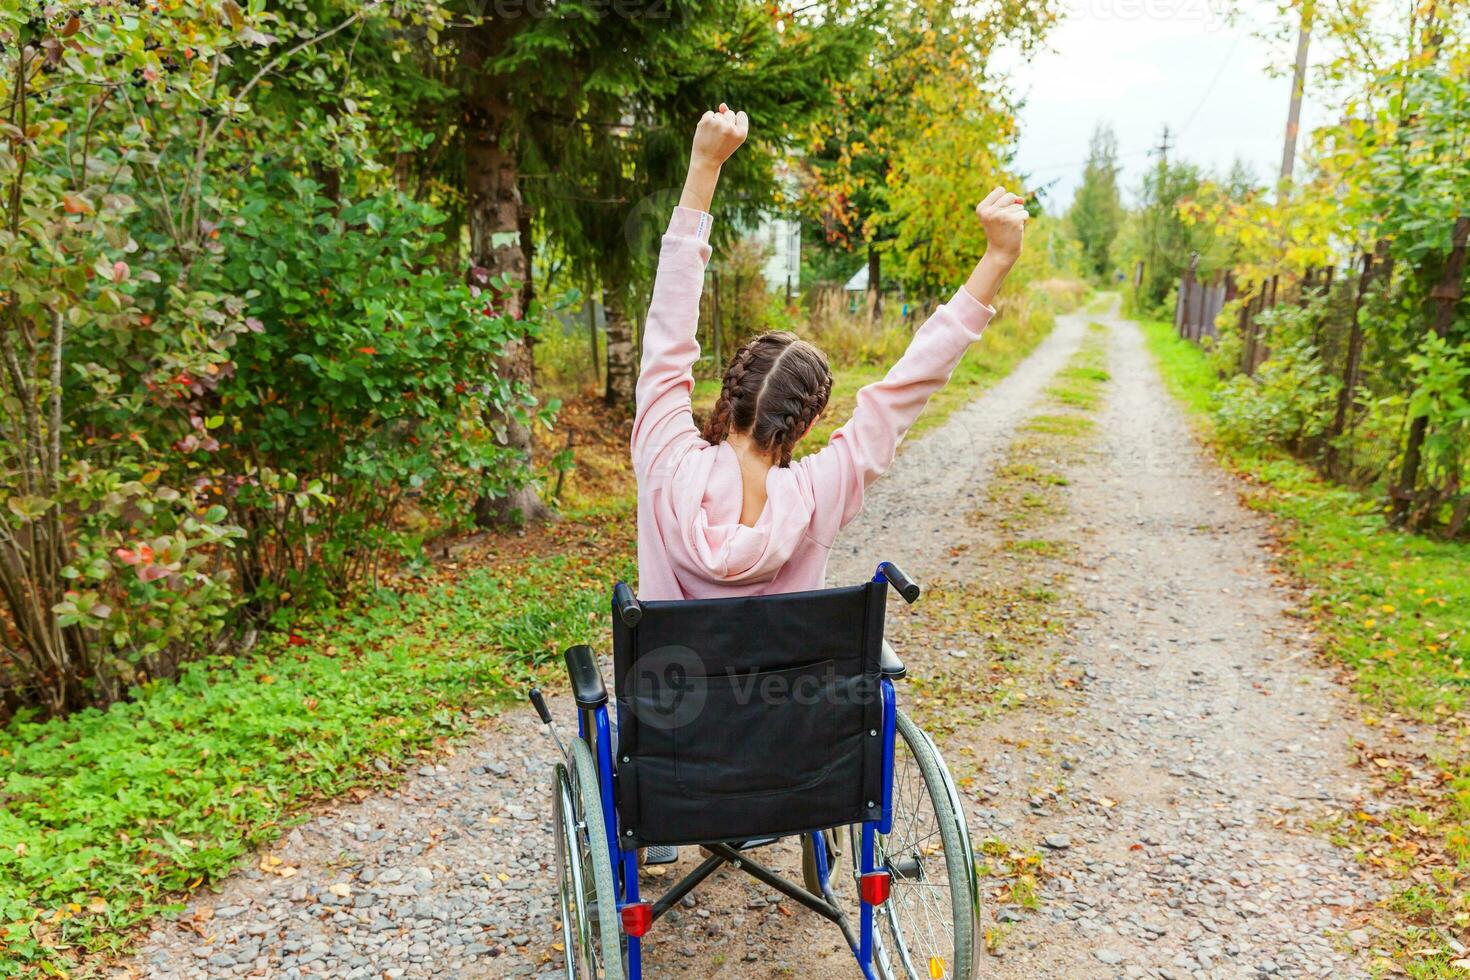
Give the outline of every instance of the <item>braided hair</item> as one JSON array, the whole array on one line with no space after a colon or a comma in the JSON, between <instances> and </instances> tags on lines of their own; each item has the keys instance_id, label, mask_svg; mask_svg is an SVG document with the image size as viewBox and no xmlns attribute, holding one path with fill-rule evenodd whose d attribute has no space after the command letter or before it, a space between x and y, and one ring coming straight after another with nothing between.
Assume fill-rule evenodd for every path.
<instances>
[{"instance_id":1,"label":"braided hair","mask_svg":"<svg viewBox=\"0 0 1470 980\"><path fill-rule=\"evenodd\" d=\"M780 467L790 466L793 449L824 409L830 396L832 377L825 354L811 344L786 331L765 333L750 340L737 351L726 369L719 398L704 427L703 436L712 446L722 442L733 432L748 434L757 448L776 456Z\"/></svg>"}]
</instances>

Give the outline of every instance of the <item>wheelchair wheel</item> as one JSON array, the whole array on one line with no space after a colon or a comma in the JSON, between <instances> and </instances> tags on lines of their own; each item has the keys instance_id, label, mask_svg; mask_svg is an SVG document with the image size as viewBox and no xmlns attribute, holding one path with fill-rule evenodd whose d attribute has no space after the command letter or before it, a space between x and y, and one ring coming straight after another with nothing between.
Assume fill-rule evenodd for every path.
<instances>
[{"instance_id":1,"label":"wheelchair wheel","mask_svg":"<svg viewBox=\"0 0 1470 980\"><path fill-rule=\"evenodd\" d=\"M554 827L557 849L558 888L566 973L569 980L622 980L624 973L622 938L617 909L617 891L603 815L596 770L589 747L579 738L570 744L571 770L563 763L556 766L554 787L555 799Z\"/></svg>"},{"instance_id":2,"label":"wheelchair wheel","mask_svg":"<svg viewBox=\"0 0 1470 980\"><path fill-rule=\"evenodd\" d=\"M970 841L959 794L933 742L902 711L898 711L894 764L892 832L877 837L877 865L891 870L892 882L889 900L877 909L875 936L875 966L884 980L971 980L978 970L979 896Z\"/></svg>"}]
</instances>

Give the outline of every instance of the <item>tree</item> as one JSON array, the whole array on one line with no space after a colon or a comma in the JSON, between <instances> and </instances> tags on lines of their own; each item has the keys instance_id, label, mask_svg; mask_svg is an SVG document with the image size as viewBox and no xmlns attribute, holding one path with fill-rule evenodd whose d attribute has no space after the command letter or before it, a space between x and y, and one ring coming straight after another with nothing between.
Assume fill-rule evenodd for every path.
<instances>
[{"instance_id":1,"label":"tree","mask_svg":"<svg viewBox=\"0 0 1470 980\"><path fill-rule=\"evenodd\" d=\"M1117 140L1110 125L1101 122L1093 132L1081 183L1076 193L1068 216L1074 234L1081 246L1086 272L1100 280L1106 280L1113 268L1112 247L1121 226L1122 210L1118 186Z\"/></svg>"},{"instance_id":2,"label":"tree","mask_svg":"<svg viewBox=\"0 0 1470 980\"><path fill-rule=\"evenodd\" d=\"M893 246L899 276L917 298L936 302L961 282L985 247L985 236L973 210L996 185L1018 186L1006 168L1015 122L1003 105L998 105L989 90L966 83L963 77L949 82L925 83L914 93L915 112L926 120L925 126L895 152L887 184L887 223L894 233Z\"/></svg>"},{"instance_id":3,"label":"tree","mask_svg":"<svg viewBox=\"0 0 1470 980\"><path fill-rule=\"evenodd\" d=\"M1210 236L1209 228L1185 220L1180 210L1182 204L1196 195L1203 179L1199 168L1187 162L1173 161L1161 154L1157 165L1144 175L1140 196L1141 204L1133 231L1137 252L1144 263L1144 276L1137 293L1137 300L1145 309L1157 309L1176 286L1192 255L1206 247Z\"/></svg>"},{"instance_id":4,"label":"tree","mask_svg":"<svg viewBox=\"0 0 1470 980\"><path fill-rule=\"evenodd\" d=\"M727 241L765 212L780 205L775 166L812 119L830 107L832 88L853 65L868 31L860 21L827 20L819 24L773 17L769 7L746 0L724 0L702 7L698 18L678 32L664 31L648 38L640 49L636 82L588 94L571 118L551 124L532 119L540 178L528 184L528 197L577 281L598 281L606 310L608 346L606 398L610 404L631 405L637 373L633 338L634 306L647 291L661 234L681 182L695 121L714 102L724 101L749 113L753 135L747 150L726 164L715 204L717 236Z\"/></svg>"},{"instance_id":5,"label":"tree","mask_svg":"<svg viewBox=\"0 0 1470 980\"><path fill-rule=\"evenodd\" d=\"M838 111L814 124L802 159L806 180L802 210L816 231L817 244L864 258L869 270L868 311L875 319L881 311L882 251L895 234L889 209L889 180L897 155L907 152L911 163L917 163L925 131L953 108L930 98L928 111L915 111L923 93L958 92L961 104L971 105L973 87L992 93L992 109L1003 105L1003 82L987 68L994 48L1003 40L1027 56L1040 43L1057 18L1061 6L1050 0L1027 0L988 7L958 6L933 0L906 0L874 9L877 34L862 66L835 91ZM998 146L1003 134L975 134L983 141L977 150Z\"/></svg>"}]
</instances>

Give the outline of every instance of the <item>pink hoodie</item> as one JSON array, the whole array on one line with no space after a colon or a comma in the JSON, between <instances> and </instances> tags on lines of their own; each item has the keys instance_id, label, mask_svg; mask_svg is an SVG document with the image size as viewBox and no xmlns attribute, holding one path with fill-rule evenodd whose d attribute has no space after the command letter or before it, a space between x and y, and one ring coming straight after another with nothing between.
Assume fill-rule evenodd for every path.
<instances>
[{"instance_id":1,"label":"pink hoodie","mask_svg":"<svg viewBox=\"0 0 1470 980\"><path fill-rule=\"evenodd\" d=\"M961 289L918 330L905 353L883 380L860 389L853 417L833 435L827 447L784 468L773 467L766 478L767 504L753 528L741 524L742 476L736 454L727 443L712 446L701 437L691 414L692 369L699 353L696 332L704 274L710 255L711 215L677 206L663 241L652 300L646 322L631 451L638 487L639 596L645 599L708 598L822 589L829 552L838 531L860 512L866 487L893 462L899 442L934 392L944 385L971 342L977 340L995 312Z\"/></svg>"}]
</instances>

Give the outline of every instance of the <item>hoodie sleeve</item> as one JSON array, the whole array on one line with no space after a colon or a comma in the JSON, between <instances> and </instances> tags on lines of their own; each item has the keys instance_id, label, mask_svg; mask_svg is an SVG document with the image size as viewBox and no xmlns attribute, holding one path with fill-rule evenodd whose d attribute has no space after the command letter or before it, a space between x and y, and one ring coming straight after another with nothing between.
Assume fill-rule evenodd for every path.
<instances>
[{"instance_id":1,"label":"hoodie sleeve","mask_svg":"<svg viewBox=\"0 0 1470 980\"><path fill-rule=\"evenodd\" d=\"M656 469L669 451L701 437L691 414L692 369L699 355L696 331L705 269L712 253L708 241L713 220L708 213L676 206L663 239L651 303L645 324L640 374L636 388L636 411L631 440L631 450L635 473L640 480Z\"/></svg>"},{"instance_id":2,"label":"hoodie sleeve","mask_svg":"<svg viewBox=\"0 0 1470 980\"><path fill-rule=\"evenodd\" d=\"M888 469L895 457L898 445L933 393L945 385L970 344L979 338L996 311L961 288L948 303L941 306L915 334L905 353L882 380L862 388L857 394L855 410L850 420L833 434L826 448L796 464L807 470L818 506L820 526L815 529L821 542L829 545L839 529L853 519L862 508L866 486Z\"/></svg>"}]
</instances>

